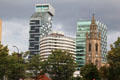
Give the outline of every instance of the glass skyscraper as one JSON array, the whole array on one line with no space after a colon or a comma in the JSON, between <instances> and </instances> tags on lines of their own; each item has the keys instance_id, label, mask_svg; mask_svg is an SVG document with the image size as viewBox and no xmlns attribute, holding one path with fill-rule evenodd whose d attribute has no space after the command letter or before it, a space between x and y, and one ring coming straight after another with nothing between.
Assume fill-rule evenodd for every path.
<instances>
[{"instance_id":1,"label":"glass skyscraper","mask_svg":"<svg viewBox=\"0 0 120 80\"><path fill-rule=\"evenodd\" d=\"M85 63L86 59L85 61L86 57L86 33L88 32L89 34L90 30L90 26L91 22L90 20L80 20L82 21L78 21L77 24L76 40L76 61L78 65L78 71L80 68L81 67L84 65L85 65L86 61ZM105 25L98 21L96 21L96 23L98 27L98 32L101 32L101 50L102 58L102 62L106 62L107 47L107 29L106 25Z\"/></svg>"},{"instance_id":2,"label":"glass skyscraper","mask_svg":"<svg viewBox=\"0 0 120 80\"><path fill-rule=\"evenodd\" d=\"M54 16L55 12L54 8L49 4L36 4L35 10L36 9L35 13L31 16L30 23L29 39L29 48L30 54L29 58L31 58L32 55L39 54L40 52L40 38L46 36L51 32L52 24L52 17Z\"/></svg>"}]
</instances>

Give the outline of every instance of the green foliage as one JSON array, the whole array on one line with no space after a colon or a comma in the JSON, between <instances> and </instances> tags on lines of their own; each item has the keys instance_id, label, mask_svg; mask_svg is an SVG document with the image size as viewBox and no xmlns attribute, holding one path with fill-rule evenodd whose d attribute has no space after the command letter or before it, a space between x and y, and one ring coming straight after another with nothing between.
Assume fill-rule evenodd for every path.
<instances>
[{"instance_id":1,"label":"green foliage","mask_svg":"<svg viewBox=\"0 0 120 80\"><path fill-rule=\"evenodd\" d=\"M38 54L36 55L34 55L30 60L28 64L28 70L33 74L29 77L34 77L32 76L37 77L40 73L42 69L43 63L43 62L40 55Z\"/></svg>"},{"instance_id":2,"label":"green foliage","mask_svg":"<svg viewBox=\"0 0 120 80\"><path fill-rule=\"evenodd\" d=\"M23 63L24 59L23 61L22 57L18 56L18 53L13 53L13 55L8 55L9 51L7 47L8 46L2 46L4 45L0 44L0 80L3 80L3 77L7 78L9 80L20 80L18 79L22 77L23 79L25 72L25 64Z\"/></svg>"},{"instance_id":3,"label":"green foliage","mask_svg":"<svg viewBox=\"0 0 120 80\"><path fill-rule=\"evenodd\" d=\"M111 49L108 53L107 58L109 65L109 67L107 69L108 73L107 71L108 75L105 76L109 79L107 80L120 80L120 36L117 41L116 40L112 46L111 44ZM107 70L103 70L104 72Z\"/></svg>"},{"instance_id":4,"label":"green foliage","mask_svg":"<svg viewBox=\"0 0 120 80\"><path fill-rule=\"evenodd\" d=\"M111 45L111 49L108 53L107 60L108 58L108 63L111 65L115 63L119 63L120 61L120 38L118 38L118 40L113 44L115 45Z\"/></svg>"},{"instance_id":5,"label":"green foliage","mask_svg":"<svg viewBox=\"0 0 120 80\"><path fill-rule=\"evenodd\" d=\"M120 37L118 37L118 40L114 42L114 45L116 49L120 49Z\"/></svg>"},{"instance_id":6,"label":"green foliage","mask_svg":"<svg viewBox=\"0 0 120 80\"><path fill-rule=\"evenodd\" d=\"M27 52L22 53L23 58L25 58L29 56L30 52L29 51L25 51Z\"/></svg>"},{"instance_id":7,"label":"green foliage","mask_svg":"<svg viewBox=\"0 0 120 80\"><path fill-rule=\"evenodd\" d=\"M73 77L72 80L84 80L79 76L75 77Z\"/></svg>"},{"instance_id":8,"label":"green foliage","mask_svg":"<svg viewBox=\"0 0 120 80\"><path fill-rule=\"evenodd\" d=\"M120 36L117 41L115 41L113 45L109 46L111 47L111 49L108 53L107 58L109 66L105 67L105 66L100 69L101 76L103 79L110 80L120 80Z\"/></svg>"},{"instance_id":9,"label":"green foliage","mask_svg":"<svg viewBox=\"0 0 120 80\"><path fill-rule=\"evenodd\" d=\"M8 71L9 69L8 78L10 80L19 80L19 78L24 78L25 77L25 73L26 67L24 63L24 59L22 59L21 55L20 57L18 53L13 53L13 55L9 56L9 67Z\"/></svg>"},{"instance_id":10,"label":"green foliage","mask_svg":"<svg viewBox=\"0 0 120 80\"><path fill-rule=\"evenodd\" d=\"M102 66L104 67L101 67L99 71L100 73L101 78L105 79L106 80L108 78L109 74L109 70L107 66Z\"/></svg>"},{"instance_id":11,"label":"green foliage","mask_svg":"<svg viewBox=\"0 0 120 80\"><path fill-rule=\"evenodd\" d=\"M53 51L52 52L52 53L48 58L46 62L43 70L48 73L49 73L52 79L53 80L71 80L74 72L75 71L75 67L76 65L74 61L73 56L68 52L60 50L55 50Z\"/></svg>"},{"instance_id":12,"label":"green foliage","mask_svg":"<svg viewBox=\"0 0 120 80\"><path fill-rule=\"evenodd\" d=\"M93 79L97 80L101 80L100 77L97 67L91 63L92 64L87 64L80 69L81 75L82 76L84 80L93 80Z\"/></svg>"},{"instance_id":13,"label":"green foliage","mask_svg":"<svg viewBox=\"0 0 120 80\"><path fill-rule=\"evenodd\" d=\"M8 72L7 70L8 68L8 54L9 50L8 50L7 46L5 46L1 45L1 42L0 45L0 79L3 79L3 76L6 76Z\"/></svg>"},{"instance_id":14,"label":"green foliage","mask_svg":"<svg viewBox=\"0 0 120 80\"><path fill-rule=\"evenodd\" d=\"M106 66L108 67L105 66L101 67L100 72L102 78L106 80L120 80L120 63L115 63L109 66L110 67Z\"/></svg>"}]
</instances>

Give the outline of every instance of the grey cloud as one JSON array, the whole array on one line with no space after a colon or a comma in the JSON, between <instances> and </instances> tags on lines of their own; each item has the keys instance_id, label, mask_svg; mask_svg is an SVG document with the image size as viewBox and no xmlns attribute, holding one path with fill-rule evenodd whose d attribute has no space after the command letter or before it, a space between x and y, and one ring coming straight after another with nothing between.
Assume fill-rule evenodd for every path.
<instances>
[{"instance_id":1,"label":"grey cloud","mask_svg":"<svg viewBox=\"0 0 120 80\"><path fill-rule=\"evenodd\" d=\"M61 3L56 6L59 6L55 8L57 8L56 12L57 10L56 17L58 18L55 18L59 20L55 22L57 22L61 20L66 26L65 28L68 28L65 30L70 30L68 29L74 30L74 29L76 25L76 21L81 18L86 19L91 19L91 14L95 12L96 14L96 19L99 20L107 25L109 30L118 30L120 29L119 26L119 22L118 22L120 19L119 15L120 11L120 9L119 11L120 6L115 6L120 4L118 4L118 3L113 0L83 0L85 1L81 0L75 0L78 2L70 3L71 2L65 3Z\"/></svg>"},{"instance_id":2,"label":"grey cloud","mask_svg":"<svg viewBox=\"0 0 120 80\"><path fill-rule=\"evenodd\" d=\"M119 36L120 38L120 32L118 31L112 31L108 33L108 41L107 39L108 43L108 48L107 46L108 50L110 50L110 46L109 45L114 43L118 38Z\"/></svg>"},{"instance_id":3,"label":"grey cloud","mask_svg":"<svg viewBox=\"0 0 120 80\"><path fill-rule=\"evenodd\" d=\"M51 2L54 6L56 10L56 14L54 20L54 22L59 22L63 23L64 26L65 24L65 30L71 29L69 30L75 30L73 29L74 27L75 29L77 20L81 18L86 19L90 19L92 13L96 12L96 18L100 19L103 22L108 25L109 28L107 29L111 29L118 30L119 28L119 22L118 22L120 19L119 15L120 11L119 9L120 9L119 3L120 1L116 0L63 0L52 0L48 1ZM3 19L7 19L14 18L14 17L20 19L20 18L24 19L29 20L29 19L31 15L34 11L34 6L36 2L40 3L40 1L44 2L44 0L26 0L0 0L0 9L1 11L0 15ZM114 29L113 27L114 25Z\"/></svg>"},{"instance_id":4,"label":"grey cloud","mask_svg":"<svg viewBox=\"0 0 120 80\"><path fill-rule=\"evenodd\" d=\"M28 49L28 45L29 31L28 33L29 29L28 24L27 25L24 23L28 23L24 20L25 21L22 20L12 19L9 21L4 21L3 23L3 27L2 36L3 36L2 40L2 44L7 45L10 47L15 46L17 46L18 47L20 51L27 51Z\"/></svg>"},{"instance_id":5,"label":"grey cloud","mask_svg":"<svg viewBox=\"0 0 120 80\"><path fill-rule=\"evenodd\" d=\"M61 24L63 25L62 30L63 31L67 34L70 34L75 35L76 28L76 24L79 19L83 19L90 20L91 18L92 13L95 13L96 15L96 19L99 20L104 23L108 26L108 32L110 31L119 32L120 28L120 22L119 24L120 18L119 14L120 12L120 4L119 6L120 1L118 0L49 0L50 4L51 2L55 8L56 12L56 16L55 14L53 24L54 24L53 29L56 29L57 25L56 27L57 24ZM24 23L29 28L28 24L30 16L35 12L34 7L35 3L40 3L42 1L42 3L47 0L45 0L11 0L0 0L0 16L3 20L4 21L8 21L8 22L12 19L16 19L16 20L15 24L17 22L21 24ZM19 20L27 21L26 23L24 22L19 22ZM6 25L10 27L12 25ZM21 27L24 27L24 25L21 25ZM27 40L28 39L24 40L27 41ZM111 36L113 36L112 34Z\"/></svg>"}]
</instances>

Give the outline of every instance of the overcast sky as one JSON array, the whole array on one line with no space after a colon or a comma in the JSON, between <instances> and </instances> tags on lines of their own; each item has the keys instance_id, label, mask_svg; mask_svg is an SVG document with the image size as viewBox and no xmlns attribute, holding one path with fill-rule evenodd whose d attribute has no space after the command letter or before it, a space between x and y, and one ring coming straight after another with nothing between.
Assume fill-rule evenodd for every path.
<instances>
[{"instance_id":1,"label":"overcast sky","mask_svg":"<svg viewBox=\"0 0 120 80\"><path fill-rule=\"evenodd\" d=\"M90 20L91 18L92 13L95 13L96 17L96 20L100 20L103 23L107 25L108 29L108 46L116 40L119 35L120 37L120 0L47 0L49 1L45 0L0 0L0 17L3 21L2 42L4 45L8 45L12 52L13 51L17 51L16 49L11 46L17 46L20 50L21 51L27 51L28 49L29 31L29 22L30 16L34 13L35 9L35 4L38 3L50 2L54 7L56 12L54 17L53 20L53 30L58 30L63 32L68 35L75 36L76 26L77 21L82 19L86 20Z\"/></svg>"}]
</instances>

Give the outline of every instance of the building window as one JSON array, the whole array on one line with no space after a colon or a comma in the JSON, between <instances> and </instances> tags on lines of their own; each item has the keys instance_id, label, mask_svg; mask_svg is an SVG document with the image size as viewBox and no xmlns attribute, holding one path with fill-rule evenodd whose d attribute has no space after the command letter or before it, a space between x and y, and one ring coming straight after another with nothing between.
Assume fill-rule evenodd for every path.
<instances>
[{"instance_id":1,"label":"building window","mask_svg":"<svg viewBox=\"0 0 120 80\"><path fill-rule=\"evenodd\" d=\"M30 43L30 47L34 47L34 43Z\"/></svg>"},{"instance_id":2,"label":"building window","mask_svg":"<svg viewBox=\"0 0 120 80\"><path fill-rule=\"evenodd\" d=\"M35 37L35 41L39 41L39 37Z\"/></svg>"},{"instance_id":3,"label":"building window","mask_svg":"<svg viewBox=\"0 0 120 80\"><path fill-rule=\"evenodd\" d=\"M89 43L89 52L91 52L91 43Z\"/></svg>"},{"instance_id":4,"label":"building window","mask_svg":"<svg viewBox=\"0 0 120 80\"><path fill-rule=\"evenodd\" d=\"M30 38L34 38L34 35L32 34L30 34Z\"/></svg>"},{"instance_id":5,"label":"building window","mask_svg":"<svg viewBox=\"0 0 120 80\"><path fill-rule=\"evenodd\" d=\"M39 45L36 45L35 48L35 50L38 50L39 49Z\"/></svg>"},{"instance_id":6,"label":"building window","mask_svg":"<svg viewBox=\"0 0 120 80\"><path fill-rule=\"evenodd\" d=\"M97 43L95 44L96 52L98 52L98 44Z\"/></svg>"},{"instance_id":7,"label":"building window","mask_svg":"<svg viewBox=\"0 0 120 80\"><path fill-rule=\"evenodd\" d=\"M31 30L34 30L35 28L35 26L31 26Z\"/></svg>"}]
</instances>

